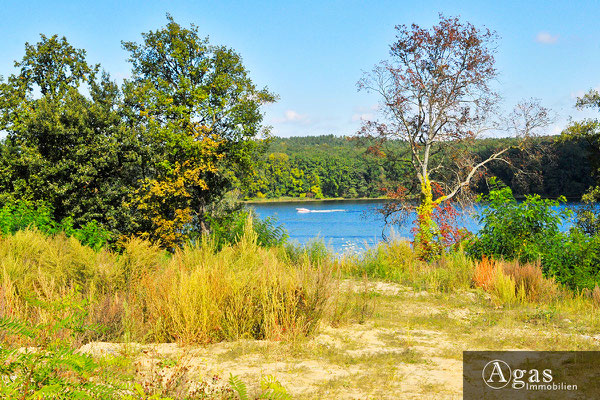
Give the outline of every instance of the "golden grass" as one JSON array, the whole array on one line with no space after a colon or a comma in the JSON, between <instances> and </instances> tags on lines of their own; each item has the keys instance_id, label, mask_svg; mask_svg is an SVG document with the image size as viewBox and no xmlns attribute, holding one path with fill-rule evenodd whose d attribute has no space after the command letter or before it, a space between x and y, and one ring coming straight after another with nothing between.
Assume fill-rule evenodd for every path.
<instances>
[{"instance_id":1,"label":"golden grass","mask_svg":"<svg viewBox=\"0 0 600 400\"><path fill-rule=\"evenodd\" d=\"M255 236L250 225L239 243L216 252L213 245L208 241L183 248L170 255L145 241L133 238L122 244L123 252L119 254L104 250L96 253L73 239L61 235L49 237L35 230L28 230L0 239L0 317L10 317L42 324L57 310L41 306L69 296L86 307L88 323L101 325L104 330L79 337L79 341L94 339L99 340L177 341L188 343L205 343L242 338L267 339L276 340L308 335L315 331L321 321L334 315L339 323L339 301L344 301L335 284L336 271L331 263L312 263L307 256L295 262L283 257L278 249L265 249L257 245Z\"/></svg>"}]
</instances>

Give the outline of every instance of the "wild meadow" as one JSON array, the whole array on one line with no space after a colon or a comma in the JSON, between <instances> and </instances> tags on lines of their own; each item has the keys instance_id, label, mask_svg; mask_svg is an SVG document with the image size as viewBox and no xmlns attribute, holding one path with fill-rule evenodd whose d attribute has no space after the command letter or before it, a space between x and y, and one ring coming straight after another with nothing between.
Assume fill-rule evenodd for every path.
<instances>
[{"instance_id":1,"label":"wild meadow","mask_svg":"<svg viewBox=\"0 0 600 400\"><path fill-rule=\"evenodd\" d=\"M503 114L493 84L499 75L494 62L499 40L495 32L443 14L431 29L398 24L388 60L378 64L358 82L359 90L379 94L378 118L362 121L361 129L334 152L320 139L307 139L314 158L305 157L306 147L292 158L280 151L266 155L271 144L270 127L263 124L263 107L278 99L268 88L257 88L237 52L201 36L198 26L182 27L168 13L166 26L142 34L140 41L122 41L131 69L127 79L115 80L64 37L41 35L37 43L27 43L13 73L0 81L0 399L302 399L457 398L462 390L462 351L467 350L600 350L600 232L598 168L599 120L571 121L558 138L540 139L552 125L551 111L532 98ZM242 198L310 197L384 197L388 200L378 212L387 225L412 224L414 236L409 240L391 237L362 253L334 254L320 240L301 247L289 242L286 230L273 219L262 220L242 206ZM477 234L456 223L457 206L476 198L483 203ZM560 208L562 191L580 196L584 204L577 216ZM593 90L578 100L579 108L599 108L600 93ZM489 130L511 135L511 139L479 140ZM570 217L574 226L566 232L559 226ZM574 161L570 154L582 150L588 155Z\"/></svg>"},{"instance_id":2,"label":"wild meadow","mask_svg":"<svg viewBox=\"0 0 600 400\"><path fill-rule=\"evenodd\" d=\"M582 240L576 230L558 245L577 240L579 264L568 264L578 278L549 269L553 265L552 235L564 235L557 230L553 202L533 199L517 204L506 187L489 194L497 199L489 203L481 233L448 247L440 255L424 261L409 242L395 238L361 254L334 257L320 241L303 248L287 243L284 233L272 222L255 222L251 214L240 212L234 219L238 234L225 238L218 233L169 252L148 241L133 237L111 244L102 241L103 230L66 228L50 219L47 207L33 208L24 203L2 210L0 249L1 392L8 398L245 398L361 398L390 396L400 389L410 398L460 395L460 370L455 370L465 349L597 349L600 324L600 291L593 275L585 276L585 267L599 255L585 246L597 246L597 238ZM546 221L538 233L514 220L534 207ZM538 253L493 253L498 248L509 249L513 240L524 241ZM509 207L521 207L521 213L507 213ZM416 381L409 374L426 377Z\"/></svg>"}]
</instances>

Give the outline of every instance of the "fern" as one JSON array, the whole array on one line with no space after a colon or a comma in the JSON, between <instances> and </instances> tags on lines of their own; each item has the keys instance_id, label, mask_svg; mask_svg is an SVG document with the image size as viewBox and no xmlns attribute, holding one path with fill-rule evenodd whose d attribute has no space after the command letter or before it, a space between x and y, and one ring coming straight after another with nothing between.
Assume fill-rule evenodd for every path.
<instances>
[{"instance_id":1,"label":"fern","mask_svg":"<svg viewBox=\"0 0 600 400\"><path fill-rule=\"evenodd\" d=\"M0 333L4 336L9 335L20 336L24 336L30 338L35 337L35 332L36 330L27 324L18 320L5 317L0 317Z\"/></svg>"},{"instance_id":2,"label":"fern","mask_svg":"<svg viewBox=\"0 0 600 400\"><path fill-rule=\"evenodd\" d=\"M83 323L85 315L81 305L73 303L71 297L67 296L61 302L45 304L45 308L62 310L66 308L70 313L69 317L62 319L57 318L45 324L34 324L4 317L0 319L0 335L4 341L0 346L0 398L47 399L109 399L115 397L116 389L109 385L95 384L88 379L97 372L98 364L88 355L78 353L64 342L53 338L60 332L66 330L85 330ZM16 337L15 345L11 346L7 344L10 337Z\"/></svg>"},{"instance_id":3,"label":"fern","mask_svg":"<svg viewBox=\"0 0 600 400\"><path fill-rule=\"evenodd\" d=\"M262 392L259 398L269 400L291 400L291 396L287 392L287 391L275 377L271 375L266 375L261 378L261 388Z\"/></svg>"},{"instance_id":4,"label":"fern","mask_svg":"<svg viewBox=\"0 0 600 400\"><path fill-rule=\"evenodd\" d=\"M240 400L249 400L249 397L247 391L247 387L239 377L232 374L230 374L229 381L229 383L232 388L237 394L239 396Z\"/></svg>"}]
</instances>

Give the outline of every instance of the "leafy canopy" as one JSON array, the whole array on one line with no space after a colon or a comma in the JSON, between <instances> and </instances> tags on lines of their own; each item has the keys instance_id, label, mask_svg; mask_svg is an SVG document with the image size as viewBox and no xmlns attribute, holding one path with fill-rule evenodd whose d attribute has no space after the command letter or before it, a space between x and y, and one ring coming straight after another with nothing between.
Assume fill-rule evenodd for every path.
<instances>
[{"instance_id":1,"label":"leafy canopy","mask_svg":"<svg viewBox=\"0 0 600 400\"><path fill-rule=\"evenodd\" d=\"M261 124L263 117L259 107L276 99L267 89L257 89L250 79L239 55L226 47L209 45L208 39L199 37L197 27L183 28L169 16L166 28L142 34L143 43L123 42L123 47L129 51L134 76L124 84L125 102L131 111L128 117L146 139L153 158L151 170L130 202L143 216L141 229L142 235L161 242L167 248L180 242L191 231L206 231L209 206L219 200L236 181L243 180L251 173L257 147L251 139L268 133Z\"/></svg>"}]
</instances>

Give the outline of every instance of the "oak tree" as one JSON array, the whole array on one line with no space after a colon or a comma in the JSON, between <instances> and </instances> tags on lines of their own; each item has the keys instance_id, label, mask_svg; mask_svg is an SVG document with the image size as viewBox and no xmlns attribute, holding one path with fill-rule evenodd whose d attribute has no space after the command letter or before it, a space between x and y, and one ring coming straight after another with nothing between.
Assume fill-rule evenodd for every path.
<instances>
[{"instance_id":1,"label":"oak tree","mask_svg":"<svg viewBox=\"0 0 600 400\"><path fill-rule=\"evenodd\" d=\"M133 195L129 204L144 216L138 231L151 239L160 241L163 246L171 248L192 232L207 231L207 213L235 183L250 178L258 142L253 140L264 136L269 132L262 124L261 106L275 100L275 96L266 89L256 88L238 53L226 47L211 45L207 38L200 37L197 27L183 28L167 15L168 23L164 28L142 34L142 43L123 42L123 46L130 54L129 60L133 66L132 79L124 83L125 102L131 112L128 117L132 128L138 131L140 137L144 137L152 155L141 188Z\"/></svg>"}]
</instances>

